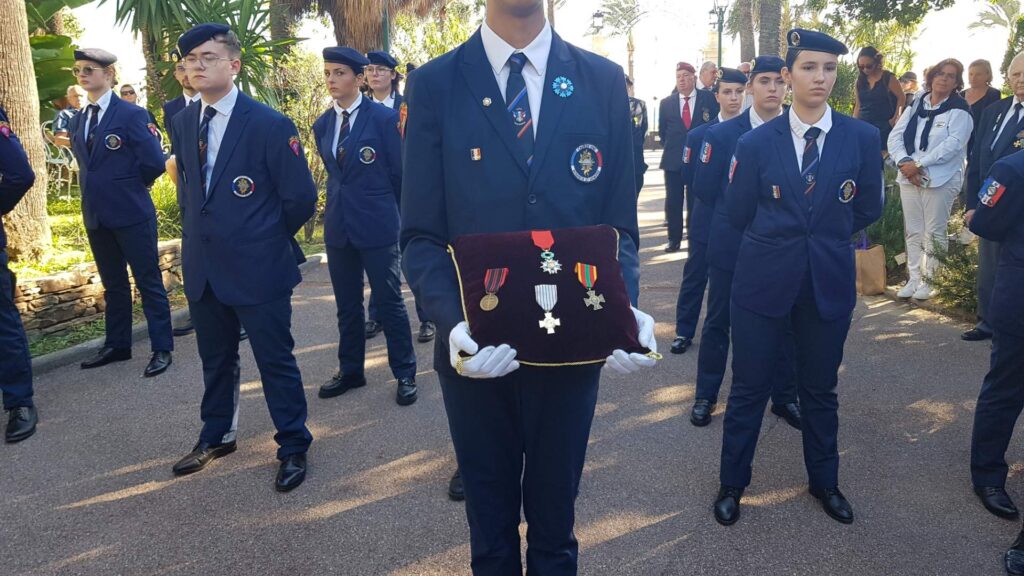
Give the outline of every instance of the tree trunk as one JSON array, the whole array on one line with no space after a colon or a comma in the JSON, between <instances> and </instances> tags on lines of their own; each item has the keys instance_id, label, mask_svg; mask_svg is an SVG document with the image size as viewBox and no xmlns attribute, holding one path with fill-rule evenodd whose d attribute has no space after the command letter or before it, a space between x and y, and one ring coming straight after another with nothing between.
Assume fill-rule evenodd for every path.
<instances>
[{"instance_id":1,"label":"tree trunk","mask_svg":"<svg viewBox=\"0 0 1024 576\"><path fill-rule=\"evenodd\" d=\"M296 28L296 24L290 6L282 0L270 0L270 25L271 39L275 41L293 37ZM286 55L291 52L291 46L284 46L283 49Z\"/></svg>"},{"instance_id":2,"label":"tree trunk","mask_svg":"<svg viewBox=\"0 0 1024 576\"><path fill-rule=\"evenodd\" d=\"M550 25L553 30L555 27L555 4L556 0L547 0L547 18Z\"/></svg>"},{"instance_id":3,"label":"tree trunk","mask_svg":"<svg viewBox=\"0 0 1024 576\"><path fill-rule=\"evenodd\" d=\"M749 62L753 60L756 55L755 37L753 20L752 5L752 0L739 0L735 5L736 14L738 22L741 54L741 62Z\"/></svg>"},{"instance_id":4,"label":"tree trunk","mask_svg":"<svg viewBox=\"0 0 1024 576\"><path fill-rule=\"evenodd\" d=\"M161 60L154 45L155 43L147 27L143 27L140 33L146 68L147 108L155 115L161 114L163 104L167 99L161 81L161 73L156 64ZM168 119L164 119L165 124Z\"/></svg>"},{"instance_id":5,"label":"tree trunk","mask_svg":"<svg viewBox=\"0 0 1024 576\"><path fill-rule=\"evenodd\" d=\"M29 42L27 14L25 0L0 0L0 54L4 55L5 66L0 67L0 100L3 104L13 127L25 147L36 178L35 184L18 206L5 219L4 223L9 240L8 251L12 259L37 258L52 245L52 241L47 212L47 180L44 145L39 127L39 102Z\"/></svg>"},{"instance_id":6,"label":"tree trunk","mask_svg":"<svg viewBox=\"0 0 1024 576\"><path fill-rule=\"evenodd\" d=\"M628 75L630 79L635 81L634 72L634 65L635 43L632 29L627 33L627 65Z\"/></svg>"},{"instance_id":7,"label":"tree trunk","mask_svg":"<svg viewBox=\"0 0 1024 576\"><path fill-rule=\"evenodd\" d=\"M780 37L781 8L782 0L760 0L759 5L759 20L760 24L758 44L760 55L779 55Z\"/></svg>"}]
</instances>

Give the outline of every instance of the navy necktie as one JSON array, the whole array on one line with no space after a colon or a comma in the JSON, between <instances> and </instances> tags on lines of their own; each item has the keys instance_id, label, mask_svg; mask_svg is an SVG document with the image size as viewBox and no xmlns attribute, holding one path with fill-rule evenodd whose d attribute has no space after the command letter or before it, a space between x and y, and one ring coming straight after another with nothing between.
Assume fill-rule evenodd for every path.
<instances>
[{"instance_id":1,"label":"navy necktie","mask_svg":"<svg viewBox=\"0 0 1024 576\"><path fill-rule=\"evenodd\" d=\"M209 133L209 125L212 118L216 115L216 111L213 107L208 105L204 111L199 130L198 142L199 152L199 161L200 181L205 193L206 190L206 169L208 161L207 157Z\"/></svg>"},{"instance_id":2,"label":"navy necktie","mask_svg":"<svg viewBox=\"0 0 1024 576\"><path fill-rule=\"evenodd\" d=\"M807 186L804 194L809 195L813 192L816 182L816 176L819 160L819 151L817 143L817 139L822 132L820 128L814 127L810 127L804 135L805 145L802 160L802 167L801 174Z\"/></svg>"},{"instance_id":3,"label":"navy necktie","mask_svg":"<svg viewBox=\"0 0 1024 576\"><path fill-rule=\"evenodd\" d=\"M336 161L340 170L344 171L344 162L346 151L345 145L350 132L350 118L351 114L348 110L342 112L343 120L340 129L338 139L338 143L336 151Z\"/></svg>"},{"instance_id":4,"label":"navy necktie","mask_svg":"<svg viewBox=\"0 0 1024 576\"><path fill-rule=\"evenodd\" d=\"M993 145L992 150L998 155L1006 151L1006 148L1016 139L1016 135L1024 130L1024 119L1020 118L1019 114L1024 107L1021 103L1017 103L1009 113L1011 116L1004 128Z\"/></svg>"},{"instance_id":5,"label":"navy necktie","mask_svg":"<svg viewBox=\"0 0 1024 576\"><path fill-rule=\"evenodd\" d=\"M91 153L93 149L95 134L99 121L98 116L101 108L95 104L90 104L88 107L88 111L90 112L89 119L87 126L87 137L86 142L88 151Z\"/></svg>"},{"instance_id":6,"label":"navy necktie","mask_svg":"<svg viewBox=\"0 0 1024 576\"><path fill-rule=\"evenodd\" d=\"M526 54L514 53L509 58L510 71L506 86L505 94L508 112L511 116L516 133L516 146L529 167L532 163L534 148L534 139L533 122L526 85L522 73L527 60Z\"/></svg>"}]
</instances>

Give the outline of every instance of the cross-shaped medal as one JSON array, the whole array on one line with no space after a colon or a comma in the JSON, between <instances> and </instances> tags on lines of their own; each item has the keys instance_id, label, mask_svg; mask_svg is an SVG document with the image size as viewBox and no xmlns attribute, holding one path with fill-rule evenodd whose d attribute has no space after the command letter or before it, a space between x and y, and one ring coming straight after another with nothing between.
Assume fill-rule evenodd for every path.
<instances>
[{"instance_id":1,"label":"cross-shaped medal","mask_svg":"<svg viewBox=\"0 0 1024 576\"><path fill-rule=\"evenodd\" d=\"M546 330L548 334L555 334L555 326L560 326L560 319L554 318L551 312L545 312L544 319L538 322L540 327Z\"/></svg>"},{"instance_id":2,"label":"cross-shaped medal","mask_svg":"<svg viewBox=\"0 0 1024 576\"><path fill-rule=\"evenodd\" d=\"M603 308L601 304L605 303L605 299L603 295L599 295L593 290L587 291L588 297L584 299L585 306L592 306L595 311Z\"/></svg>"}]
</instances>

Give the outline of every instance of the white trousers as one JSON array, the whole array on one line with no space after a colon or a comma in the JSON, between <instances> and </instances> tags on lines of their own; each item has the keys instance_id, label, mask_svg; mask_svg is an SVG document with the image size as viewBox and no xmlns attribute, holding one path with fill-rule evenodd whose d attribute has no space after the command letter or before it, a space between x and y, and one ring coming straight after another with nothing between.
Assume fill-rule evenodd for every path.
<instances>
[{"instance_id":1,"label":"white trousers","mask_svg":"<svg viewBox=\"0 0 1024 576\"><path fill-rule=\"evenodd\" d=\"M907 265L910 282L918 282L922 280L922 276L933 277L939 264L934 254L936 248L943 250L948 249L948 221L954 201L960 191L962 183L962 172L953 176L947 183L935 188L922 188L909 183L899 183L904 216Z\"/></svg>"}]
</instances>

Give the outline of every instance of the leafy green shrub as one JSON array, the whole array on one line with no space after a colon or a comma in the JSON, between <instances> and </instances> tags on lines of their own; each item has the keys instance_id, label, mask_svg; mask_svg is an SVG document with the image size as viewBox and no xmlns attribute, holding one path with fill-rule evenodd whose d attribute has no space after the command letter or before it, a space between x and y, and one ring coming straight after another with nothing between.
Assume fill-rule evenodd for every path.
<instances>
[{"instance_id":1,"label":"leafy green shrub","mask_svg":"<svg viewBox=\"0 0 1024 576\"><path fill-rule=\"evenodd\" d=\"M948 249L943 249L939 246L934 247L934 255L941 265L934 276L924 278L936 291L936 299L940 304L969 313L974 313L977 308L976 282L978 261L978 251L977 242L973 241L965 245L956 240L964 227L963 218L955 216L950 218L948 230L951 237Z\"/></svg>"},{"instance_id":2,"label":"leafy green shrub","mask_svg":"<svg viewBox=\"0 0 1024 576\"><path fill-rule=\"evenodd\" d=\"M151 190L151 194L156 210L159 240L164 240L180 238L182 229L180 207L178 203L177 190L175 185L168 176L162 175L154 184Z\"/></svg>"},{"instance_id":3,"label":"leafy green shrub","mask_svg":"<svg viewBox=\"0 0 1024 576\"><path fill-rule=\"evenodd\" d=\"M904 217L900 195L899 186L896 182L896 169L886 166L885 171L885 202L880 219L866 229L870 243L883 245L885 251L886 267L890 277L898 273L901 265L896 262L895 257L905 252L906 248L905 244Z\"/></svg>"}]
</instances>

